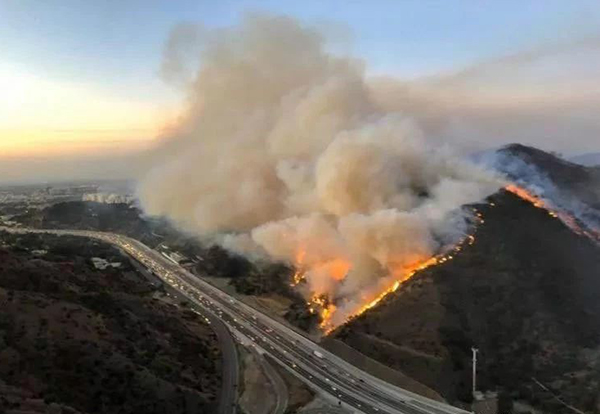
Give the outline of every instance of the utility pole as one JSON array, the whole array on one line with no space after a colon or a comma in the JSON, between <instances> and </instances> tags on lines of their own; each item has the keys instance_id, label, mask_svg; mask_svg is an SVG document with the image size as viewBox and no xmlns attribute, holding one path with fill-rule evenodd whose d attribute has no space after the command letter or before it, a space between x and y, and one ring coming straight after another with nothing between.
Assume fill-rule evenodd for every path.
<instances>
[{"instance_id":1,"label":"utility pole","mask_svg":"<svg viewBox=\"0 0 600 414\"><path fill-rule=\"evenodd\" d=\"M479 350L477 348L471 347L472 353L472 393L474 398L475 398L476 392L476 370L477 358L477 354Z\"/></svg>"}]
</instances>

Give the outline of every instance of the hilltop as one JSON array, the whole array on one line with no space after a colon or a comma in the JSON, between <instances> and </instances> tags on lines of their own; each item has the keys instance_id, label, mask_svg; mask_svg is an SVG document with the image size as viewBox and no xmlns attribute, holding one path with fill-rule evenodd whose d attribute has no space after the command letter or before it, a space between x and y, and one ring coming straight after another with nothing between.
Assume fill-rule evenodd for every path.
<instances>
[{"instance_id":1,"label":"hilltop","mask_svg":"<svg viewBox=\"0 0 600 414\"><path fill-rule=\"evenodd\" d=\"M600 167L588 167L568 161L554 154L548 153L538 149L518 144L511 144L497 151L493 156L493 167L505 174L513 181L532 190L540 196L551 201L557 208L568 211L576 217L596 229L600 229Z\"/></svg>"}]
</instances>

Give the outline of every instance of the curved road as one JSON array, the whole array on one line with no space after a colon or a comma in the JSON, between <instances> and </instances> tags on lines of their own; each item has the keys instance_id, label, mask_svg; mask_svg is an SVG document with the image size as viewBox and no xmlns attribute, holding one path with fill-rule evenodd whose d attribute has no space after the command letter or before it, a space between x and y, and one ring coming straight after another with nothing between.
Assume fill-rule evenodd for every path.
<instances>
[{"instance_id":1,"label":"curved road","mask_svg":"<svg viewBox=\"0 0 600 414\"><path fill-rule=\"evenodd\" d=\"M219 397L219 408L218 412L221 414L235 414L237 405L237 393L239 377L239 361L236 346L233 338L226 324L214 315L208 312L201 312L207 318L217 335L221 348L223 357L222 378L222 388Z\"/></svg>"},{"instance_id":2,"label":"curved road","mask_svg":"<svg viewBox=\"0 0 600 414\"><path fill-rule=\"evenodd\" d=\"M289 400L289 393L286 384L280 375L266 358L254 349L254 354L263 369L265 374L271 383L276 397L276 404L271 414L284 414L288 406Z\"/></svg>"},{"instance_id":3,"label":"curved road","mask_svg":"<svg viewBox=\"0 0 600 414\"><path fill-rule=\"evenodd\" d=\"M216 316L237 336L249 338L257 350L267 354L276 362L332 403L355 412L370 414L467 414L467 411L418 395L385 382L355 367L333 354L323 349L319 345L265 314L233 298L224 292L202 280L138 241L121 235L89 231L65 230L37 230L13 228L3 228L14 233L34 232L87 237L107 242L117 246L140 262L166 283L178 291L180 298L186 298L202 309L202 313L208 312Z\"/></svg>"}]
</instances>

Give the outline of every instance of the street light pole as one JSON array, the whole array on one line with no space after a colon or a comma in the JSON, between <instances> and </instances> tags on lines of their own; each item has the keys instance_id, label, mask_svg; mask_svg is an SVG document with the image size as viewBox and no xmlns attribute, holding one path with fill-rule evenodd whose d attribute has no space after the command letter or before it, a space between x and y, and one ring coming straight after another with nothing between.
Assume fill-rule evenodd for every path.
<instances>
[{"instance_id":1,"label":"street light pole","mask_svg":"<svg viewBox=\"0 0 600 414\"><path fill-rule=\"evenodd\" d=\"M477 354L479 350L476 348L472 347L472 391L473 397L475 397L476 391L476 370L477 358Z\"/></svg>"}]
</instances>

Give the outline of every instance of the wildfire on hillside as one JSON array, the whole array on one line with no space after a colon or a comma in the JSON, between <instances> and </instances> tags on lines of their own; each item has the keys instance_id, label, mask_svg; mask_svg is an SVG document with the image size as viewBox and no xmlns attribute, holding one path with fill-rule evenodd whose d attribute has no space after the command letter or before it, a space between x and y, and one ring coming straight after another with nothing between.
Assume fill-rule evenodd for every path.
<instances>
[{"instance_id":1,"label":"wildfire on hillside","mask_svg":"<svg viewBox=\"0 0 600 414\"><path fill-rule=\"evenodd\" d=\"M377 292L364 293L361 298L361 302L342 324L346 323L378 305L385 297L399 289L402 284L420 271L450 261L466 246L475 244L475 237L473 232L462 239L451 249L432 257L423 257L408 264L404 263L388 269L391 276L383 279ZM296 270L292 280L291 286L296 286L303 282L309 272L325 272L337 281L343 281L351 268L351 263L343 259L335 259L316 263L309 266L305 261L306 251L301 249L296 255ZM542 198L525 189L514 184L506 185L505 190L527 201L536 207L546 210L549 215L560 220L577 234L588 236L595 240L600 241L600 237L583 228L574 217L564 212L555 210ZM340 304L333 303L326 294L314 294L307 303L310 312L320 316L320 329L326 336L340 325L339 321L334 324L333 317ZM473 209L474 224L476 226L484 223L483 214L476 209ZM489 206L496 206L492 201Z\"/></svg>"},{"instance_id":2,"label":"wildfire on hillside","mask_svg":"<svg viewBox=\"0 0 600 414\"><path fill-rule=\"evenodd\" d=\"M475 236L471 234L465 237L451 249L442 254L414 261L413 263L400 265L390 270L391 277L386 279L376 294L362 296L363 303L342 323L346 323L379 304L386 296L398 290L402 283L413 277L416 273L425 269L454 259L457 253L463 249L465 245L472 245L475 241ZM332 320L337 307L325 294L313 296L307 303L310 313L317 313L320 317L319 328L326 336L340 325L336 324ZM316 265L318 271L328 271L337 280L343 280L351 268L350 263L339 259ZM304 254L300 252L297 256L297 270L293 277L292 287L301 283L308 271L315 271L314 267L309 269L303 265ZM482 214L473 209L475 216L475 223L480 225L484 222Z\"/></svg>"},{"instance_id":3,"label":"wildfire on hillside","mask_svg":"<svg viewBox=\"0 0 600 414\"><path fill-rule=\"evenodd\" d=\"M600 243L600 234L599 234L593 230L583 228L575 217L563 211L556 210L547 202L540 197L523 188L513 184L510 184L505 187L505 190L529 202L538 208L546 210L549 215L560 220L575 233L579 235L586 236L595 241Z\"/></svg>"}]
</instances>

